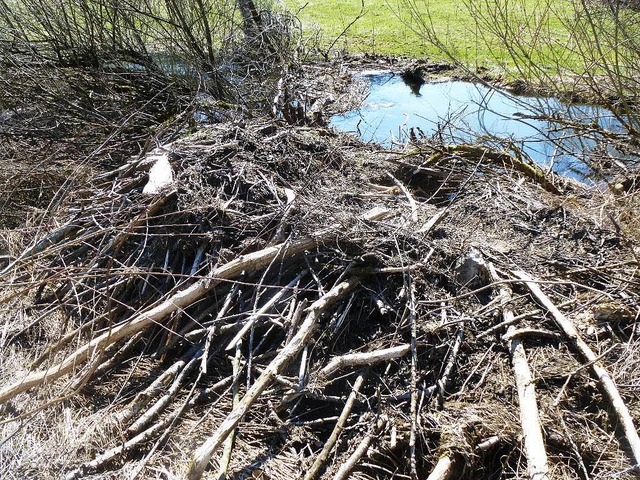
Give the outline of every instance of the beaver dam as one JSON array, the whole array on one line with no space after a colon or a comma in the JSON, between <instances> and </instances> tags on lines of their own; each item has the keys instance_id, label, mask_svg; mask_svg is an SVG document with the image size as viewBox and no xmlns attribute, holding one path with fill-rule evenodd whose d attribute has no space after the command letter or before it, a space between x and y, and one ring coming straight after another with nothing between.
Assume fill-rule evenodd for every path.
<instances>
[{"instance_id":1,"label":"beaver dam","mask_svg":"<svg viewBox=\"0 0 640 480\"><path fill-rule=\"evenodd\" d=\"M2 416L0 462L4 478L287 479L295 478L562 479L634 478L640 459L640 398L639 276L636 195L633 182L621 182L614 192L584 185L540 168L507 151L469 144L450 145L435 138L416 138L392 151L328 129L286 98L277 117L234 110L209 123L109 167L76 169L76 183L50 199L51 208L18 227L6 226L2 232L2 300L0 398ZM345 79L309 65L308 77L341 83Z\"/></svg>"}]
</instances>

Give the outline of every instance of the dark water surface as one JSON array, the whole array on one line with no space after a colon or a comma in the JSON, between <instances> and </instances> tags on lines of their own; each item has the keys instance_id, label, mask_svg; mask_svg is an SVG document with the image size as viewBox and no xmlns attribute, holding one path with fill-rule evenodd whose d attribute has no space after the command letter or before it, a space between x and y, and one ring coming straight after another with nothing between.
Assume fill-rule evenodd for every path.
<instances>
[{"instance_id":1,"label":"dark water surface","mask_svg":"<svg viewBox=\"0 0 640 480\"><path fill-rule=\"evenodd\" d=\"M331 125L342 131L356 133L362 140L375 142L387 147L403 143L407 140L411 127L419 137L422 130L426 136L438 135L446 142L460 143L478 140L486 144L494 144L508 139L540 165L575 178L585 179L589 175L588 158L596 148L601 147L597 138L578 135L571 129L561 127L558 123L537 119L542 114L559 115L563 118L582 123L597 122L599 126L612 131L621 131L621 125L611 112L603 108L577 105L568 106L553 98L515 96L503 91L464 81L450 81L423 84L417 96L400 76L392 73L364 72L359 76L368 84L369 93L361 109L331 117Z\"/></svg>"}]
</instances>

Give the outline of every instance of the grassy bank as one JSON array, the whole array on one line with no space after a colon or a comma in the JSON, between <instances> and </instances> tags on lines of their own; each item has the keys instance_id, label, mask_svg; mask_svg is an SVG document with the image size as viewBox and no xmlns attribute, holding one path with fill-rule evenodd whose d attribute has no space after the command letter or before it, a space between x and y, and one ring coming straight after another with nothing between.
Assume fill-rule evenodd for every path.
<instances>
[{"instance_id":1,"label":"grassy bank","mask_svg":"<svg viewBox=\"0 0 640 480\"><path fill-rule=\"evenodd\" d=\"M428 57L436 59L444 57L440 50L424 38L425 27L432 27L442 41L453 50L458 58L469 65L492 65L510 63L508 52L493 34L478 26L465 4L454 0L431 1L425 0L405 1L365 0L362 15L335 44L335 48L343 49L352 53L365 53L408 56L420 58ZM569 1L555 2L551 10L545 0L520 0L510 4L510 17L522 30L522 34L533 39L534 44L542 42L548 45L542 50L549 63L568 43L568 33L565 25L572 14L573 4ZM316 0L285 0L293 12L297 12L307 34L311 35L317 29L321 30L321 45L325 47L332 43L361 12L361 3L352 1L338 0L327 2ZM575 60L570 53L562 60L568 64L574 64ZM551 53L549 45L559 46Z\"/></svg>"}]
</instances>

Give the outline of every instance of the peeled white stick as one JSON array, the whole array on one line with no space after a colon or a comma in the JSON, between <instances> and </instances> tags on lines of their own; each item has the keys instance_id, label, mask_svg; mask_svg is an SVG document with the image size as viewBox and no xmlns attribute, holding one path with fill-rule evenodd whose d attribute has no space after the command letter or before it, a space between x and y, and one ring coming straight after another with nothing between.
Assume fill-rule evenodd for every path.
<instances>
[{"instance_id":1,"label":"peeled white stick","mask_svg":"<svg viewBox=\"0 0 640 480\"><path fill-rule=\"evenodd\" d=\"M143 194L155 195L159 193L170 186L174 183L174 174L169 159L169 152L163 149L156 149L148 154L148 161L153 163L148 173L149 178L148 182L143 189Z\"/></svg>"},{"instance_id":2,"label":"peeled white stick","mask_svg":"<svg viewBox=\"0 0 640 480\"><path fill-rule=\"evenodd\" d=\"M321 371L323 375L328 376L334 373L338 370L345 367L359 367L367 365L371 365L385 361L391 360L402 357L408 353L411 349L411 344L403 344L398 346L369 352L356 353L352 354L348 354L332 358L330 361Z\"/></svg>"},{"instance_id":3,"label":"peeled white stick","mask_svg":"<svg viewBox=\"0 0 640 480\"><path fill-rule=\"evenodd\" d=\"M454 471L454 463L450 456L446 456L440 457L436 465L433 470L427 478L427 480L448 480L452 475Z\"/></svg>"},{"instance_id":4,"label":"peeled white stick","mask_svg":"<svg viewBox=\"0 0 640 480\"><path fill-rule=\"evenodd\" d=\"M539 414L534 383L528 363L524 346L518 336L511 336L510 349L514 374L518 392L521 426L524 439L524 445L528 475L531 480L549 480L547 456L539 418ZM504 309L504 320L514 317L511 310ZM516 328L511 326L507 334L511 333Z\"/></svg>"},{"instance_id":5,"label":"peeled white stick","mask_svg":"<svg viewBox=\"0 0 640 480\"><path fill-rule=\"evenodd\" d=\"M274 376L278 374L302 349L309 341L316 327L317 322L325 310L357 286L359 282L359 278L352 278L338 284L323 296L308 307L306 317L293 338L276 356L246 393L243 398L233 409L212 435L195 452L188 473L188 480L199 480L204 472L212 456L228 436L238 425L251 406L271 382Z\"/></svg>"},{"instance_id":6,"label":"peeled white stick","mask_svg":"<svg viewBox=\"0 0 640 480\"><path fill-rule=\"evenodd\" d=\"M556 323L566 336L573 346L590 366L592 373L600 383L622 428L636 466L640 465L640 438L634 425L632 417L613 380L607 371L598 363L598 357L584 341L571 321L567 318L563 314L543 292L533 278L523 271L513 271L515 276L522 280L540 304L551 313Z\"/></svg>"}]
</instances>

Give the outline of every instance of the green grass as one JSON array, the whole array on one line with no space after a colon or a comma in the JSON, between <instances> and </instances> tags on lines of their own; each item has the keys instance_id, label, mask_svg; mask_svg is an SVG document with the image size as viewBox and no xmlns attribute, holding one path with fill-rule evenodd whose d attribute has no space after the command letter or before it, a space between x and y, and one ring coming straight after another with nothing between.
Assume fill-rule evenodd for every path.
<instances>
[{"instance_id":1,"label":"green grass","mask_svg":"<svg viewBox=\"0 0 640 480\"><path fill-rule=\"evenodd\" d=\"M353 53L364 53L408 56L418 58L445 59L440 50L425 40L419 33L424 26L412 19L406 4L403 0L365 0L364 14L333 47ZM415 0L426 23L432 24L439 37L450 47L458 59L469 65L493 66L499 64L506 66L513 63L507 50L485 29L477 27L467 8L460 0ZM572 0L556 0L552 2L554 11L545 13L544 9L549 0L517 0L510 3L512 10L508 15L519 28L523 28L523 35L531 36L531 42L541 47L537 55L541 56L540 62L549 64L564 54L563 62L571 63L575 60L563 53L567 40L567 31L564 25L571 12ZM361 4L356 0L284 0L291 10L297 13L308 35L315 27L322 30L322 46L327 47L360 12ZM425 15L428 10L430 21Z\"/></svg>"}]
</instances>

